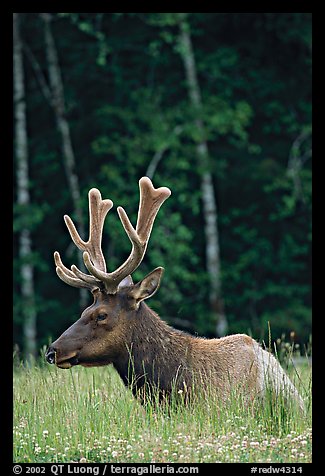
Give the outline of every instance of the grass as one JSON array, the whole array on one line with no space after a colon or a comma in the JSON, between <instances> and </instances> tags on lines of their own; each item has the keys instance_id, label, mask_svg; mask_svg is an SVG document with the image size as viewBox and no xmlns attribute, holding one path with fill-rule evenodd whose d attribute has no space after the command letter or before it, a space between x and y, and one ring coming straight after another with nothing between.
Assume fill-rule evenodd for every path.
<instances>
[{"instance_id":1,"label":"grass","mask_svg":"<svg viewBox=\"0 0 325 476\"><path fill-rule=\"evenodd\" d=\"M288 408L283 402L270 400L253 408L248 408L237 398L231 398L223 405L219 406L215 400L203 398L190 407L178 406L164 407L148 404L145 409L123 385L113 367L88 368L76 367L70 370L61 370L49 365L37 365L27 368L21 364L14 367L14 462L156 462L180 463L217 462L311 462L311 369L307 362L296 368L290 368L290 373L306 403L307 415L302 416L296 408Z\"/></svg>"}]
</instances>

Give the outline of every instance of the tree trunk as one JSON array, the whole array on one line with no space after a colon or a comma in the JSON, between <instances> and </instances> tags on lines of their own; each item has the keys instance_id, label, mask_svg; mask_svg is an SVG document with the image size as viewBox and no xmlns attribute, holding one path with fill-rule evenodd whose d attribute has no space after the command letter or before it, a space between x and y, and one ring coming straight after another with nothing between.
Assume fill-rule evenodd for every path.
<instances>
[{"instance_id":1,"label":"tree trunk","mask_svg":"<svg viewBox=\"0 0 325 476\"><path fill-rule=\"evenodd\" d=\"M24 75L22 45L19 23L20 18L18 13L13 13L13 57L14 89L15 143L15 150L17 162L16 175L17 173L17 202L21 208L26 208L30 205L28 154L27 128ZM21 262L21 283L23 323L24 349L27 360L37 355L36 331L36 322L37 316L35 304L34 283L34 272L33 265L28 262L31 256L32 246L31 234L29 228L23 228L19 235L19 255Z\"/></svg>"},{"instance_id":2,"label":"tree trunk","mask_svg":"<svg viewBox=\"0 0 325 476\"><path fill-rule=\"evenodd\" d=\"M76 162L72 144L69 124L66 118L65 104L64 97L64 92L57 52L51 28L51 21L52 17L50 13L39 13L44 22L44 26L46 53L48 64L48 69L51 93L51 102L56 118L57 126L61 136L62 150L64 161L64 167L71 195L76 218L77 227L81 237L86 240L84 222L80 198L80 190L78 177L76 173ZM88 295L86 289L80 289L80 308L82 309L86 306L88 299ZM78 253L78 264L80 270L84 269L81 253Z\"/></svg>"},{"instance_id":3,"label":"tree trunk","mask_svg":"<svg viewBox=\"0 0 325 476\"><path fill-rule=\"evenodd\" d=\"M209 156L208 146L205 138L203 122L201 118L202 106L201 94L197 76L196 65L192 45L189 26L185 19L184 14L180 14L180 21L179 25L180 33L179 37L180 53L184 65L189 97L193 108L196 112L195 126L199 134L200 139L197 144L196 149L199 166L202 171L201 180L201 188L204 220L205 224L206 256L206 266L209 277L210 288L209 293L210 308L212 313L216 320L216 329L217 335L221 336L226 334L228 327L221 292L221 273L217 206L213 186L212 175L210 171Z\"/></svg>"},{"instance_id":4,"label":"tree trunk","mask_svg":"<svg viewBox=\"0 0 325 476\"><path fill-rule=\"evenodd\" d=\"M304 143L310 138L311 134L311 129L304 129L296 138L293 143L291 147L289 157L287 169L287 176L292 180L293 186L293 195L296 202L300 202L305 205L306 201L303 192L302 184L301 179L301 171L305 162L312 157L312 151L311 147L303 151Z\"/></svg>"}]
</instances>

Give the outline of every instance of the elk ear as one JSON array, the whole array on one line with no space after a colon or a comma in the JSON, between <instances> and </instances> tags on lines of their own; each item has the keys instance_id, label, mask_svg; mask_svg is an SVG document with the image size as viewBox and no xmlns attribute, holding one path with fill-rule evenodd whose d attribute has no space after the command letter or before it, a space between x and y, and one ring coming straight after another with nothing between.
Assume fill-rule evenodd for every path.
<instances>
[{"instance_id":1,"label":"elk ear","mask_svg":"<svg viewBox=\"0 0 325 476\"><path fill-rule=\"evenodd\" d=\"M129 275L121 281L118 286L118 290L124 287L128 287L133 285L133 281L131 276Z\"/></svg>"},{"instance_id":2,"label":"elk ear","mask_svg":"<svg viewBox=\"0 0 325 476\"><path fill-rule=\"evenodd\" d=\"M142 280L136 284L134 286L131 291L131 296L135 299L137 308L141 301L150 298L158 290L160 283L164 270L162 267L158 267L150 273Z\"/></svg>"}]
</instances>

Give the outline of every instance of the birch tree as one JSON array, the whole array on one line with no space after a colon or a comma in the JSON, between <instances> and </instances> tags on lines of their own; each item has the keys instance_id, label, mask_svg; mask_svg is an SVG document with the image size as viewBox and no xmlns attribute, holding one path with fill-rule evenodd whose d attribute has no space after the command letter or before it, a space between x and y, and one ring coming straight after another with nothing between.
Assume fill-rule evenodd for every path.
<instances>
[{"instance_id":1,"label":"birch tree","mask_svg":"<svg viewBox=\"0 0 325 476\"><path fill-rule=\"evenodd\" d=\"M221 291L221 272L218 221L218 213L213 184L208 147L205 137L204 124L202 118L202 103L200 87L198 81L196 64L192 44L189 25L186 19L186 14L179 14L179 50L184 66L189 99L196 115L194 123L200 138L196 145L196 151L199 168L202 170L201 177L201 190L205 228L206 256L206 266L209 277L209 300L211 310L217 321L216 328L217 334L221 336L226 334L228 328Z\"/></svg>"},{"instance_id":2,"label":"birch tree","mask_svg":"<svg viewBox=\"0 0 325 476\"><path fill-rule=\"evenodd\" d=\"M300 201L305 204L305 198L303 192L301 177L301 172L304 165L306 161L312 157L312 150L311 146L306 148L306 142L310 141L311 137L311 127L306 126L302 131L295 139L292 144L290 151L288 163L287 168L287 176L292 180L293 188L293 196L295 201Z\"/></svg>"},{"instance_id":3,"label":"birch tree","mask_svg":"<svg viewBox=\"0 0 325 476\"><path fill-rule=\"evenodd\" d=\"M72 143L69 123L66 117L66 112L63 83L58 57L57 51L51 27L52 15L49 13L40 13L40 16L44 23L44 35L50 88L45 95L50 98L50 103L55 114L58 130L61 136L61 144L65 171L76 217L77 226L81 234L85 239L85 229L83 216L80 197L80 190L78 177L76 171L76 161ZM80 289L80 308L84 308L87 302L87 293L85 289ZM84 268L81 253L78 253L78 262L80 270Z\"/></svg>"},{"instance_id":4,"label":"birch tree","mask_svg":"<svg viewBox=\"0 0 325 476\"><path fill-rule=\"evenodd\" d=\"M13 69L14 91L15 146L16 164L17 192L17 203L21 209L27 209L30 204L29 175L29 163L26 110L24 69L23 64L23 54L22 41L20 31L20 18L19 13L13 13ZM37 352L36 335L36 330L37 316L35 304L34 281L34 269L33 265L30 261L32 249L32 239L30 230L25 224L19 234L19 255L21 262L21 283L23 324L24 350L28 360L31 356L35 357Z\"/></svg>"}]
</instances>

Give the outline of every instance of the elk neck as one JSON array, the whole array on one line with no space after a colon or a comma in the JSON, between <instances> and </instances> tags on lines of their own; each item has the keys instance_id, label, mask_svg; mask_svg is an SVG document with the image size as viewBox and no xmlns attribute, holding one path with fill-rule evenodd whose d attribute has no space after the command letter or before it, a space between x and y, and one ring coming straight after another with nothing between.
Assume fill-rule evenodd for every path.
<instances>
[{"instance_id":1,"label":"elk neck","mask_svg":"<svg viewBox=\"0 0 325 476\"><path fill-rule=\"evenodd\" d=\"M192 380L191 361L192 336L172 328L144 303L142 302L137 310L135 319L128 338L125 343L125 349L113 363L113 365L126 385L135 393L145 385L157 388L162 391L169 393L175 385L176 389L184 389L184 384L189 388Z\"/></svg>"}]
</instances>

